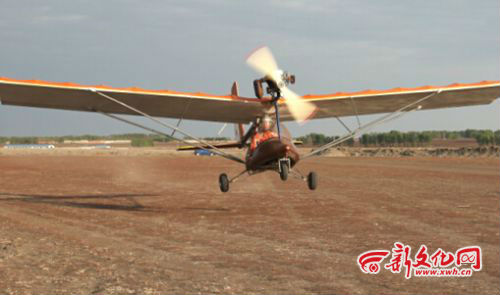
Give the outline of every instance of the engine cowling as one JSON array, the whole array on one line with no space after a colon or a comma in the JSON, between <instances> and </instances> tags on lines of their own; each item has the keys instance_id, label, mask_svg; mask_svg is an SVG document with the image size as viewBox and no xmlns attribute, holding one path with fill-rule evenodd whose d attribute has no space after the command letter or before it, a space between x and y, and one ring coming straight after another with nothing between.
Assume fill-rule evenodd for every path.
<instances>
[{"instance_id":1,"label":"engine cowling","mask_svg":"<svg viewBox=\"0 0 500 295\"><path fill-rule=\"evenodd\" d=\"M265 79L258 79L253 81L254 90L256 97L260 99L262 98L264 94L263 89L263 85L262 85L264 81L263 80Z\"/></svg>"}]
</instances>

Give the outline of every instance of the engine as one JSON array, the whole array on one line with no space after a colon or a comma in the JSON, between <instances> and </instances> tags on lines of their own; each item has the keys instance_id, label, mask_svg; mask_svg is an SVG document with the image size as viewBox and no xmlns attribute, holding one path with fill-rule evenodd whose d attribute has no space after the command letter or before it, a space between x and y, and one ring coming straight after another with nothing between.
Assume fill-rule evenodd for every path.
<instances>
[{"instance_id":1,"label":"engine","mask_svg":"<svg viewBox=\"0 0 500 295\"><path fill-rule=\"evenodd\" d=\"M295 83L295 75L291 75L286 72L278 71L282 73L277 73L276 78L268 76L262 77L264 78L254 80L253 82L254 90L256 97L260 99L264 97L264 84L267 85L266 89L266 93L271 95L272 99L278 99L280 96L280 88L287 85Z\"/></svg>"}]
</instances>

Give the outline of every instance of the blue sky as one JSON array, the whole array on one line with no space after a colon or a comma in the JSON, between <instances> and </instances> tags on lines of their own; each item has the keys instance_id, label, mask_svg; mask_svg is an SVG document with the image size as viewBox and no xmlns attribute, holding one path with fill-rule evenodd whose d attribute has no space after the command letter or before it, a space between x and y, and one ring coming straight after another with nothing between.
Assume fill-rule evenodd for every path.
<instances>
[{"instance_id":1,"label":"blue sky","mask_svg":"<svg viewBox=\"0 0 500 295\"><path fill-rule=\"evenodd\" d=\"M300 94L313 94L428 85L445 85L455 82L474 82L500 79L500 4L497 0L471 1L452 0L424 1L325 1L320 0L264 1L238 1L226 0L204 1L10 1L3 3L0 12L0 76L22 79L37 79L53 81L69 81L84 84L103 84L120 87L135 86L153 89L168 89L180 91L199 91L216 94L228 94L232 81L238 81L242 95L253 96L251 81L259 76L245 65L245 56L255 48L264 45L271 47L280 67L298 76L293 90ZM141 131L100 115L76 112L0 106L0 136L20 135L108 134ZM500 104L498 100L492 105L416 112L375 130L459 130L469 128L499 129L500 123ZM301 127L294 123L287 124L295 136L315 132L340 135L344 131L335 119L314 120ZM223 124L187 121L181 125L188 131L203 136L214 135ZM361 122L367 122L376 117L363 115ZM354 127L355 118L346 118L347 122ZM229 127L224 134L230 136L233 131Z\"/></svg>"}]
</instances>

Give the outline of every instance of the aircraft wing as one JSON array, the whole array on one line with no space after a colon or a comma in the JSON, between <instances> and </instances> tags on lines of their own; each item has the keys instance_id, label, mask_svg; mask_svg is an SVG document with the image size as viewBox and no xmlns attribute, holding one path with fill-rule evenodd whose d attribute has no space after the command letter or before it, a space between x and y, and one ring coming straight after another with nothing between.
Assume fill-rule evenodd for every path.
<instances>
[{"instance_id":1,"label":"aircraft wing","mask_svg":"<svg viewBox=\"0 0 500 295\"><path fill-rule=\"evenodd\" d=\"M71 83L63 83L32 80L17 80L6 78L0 78L0 101L6 105L26 106L68 110L85 111L137 115L134 112L93 92L95 90L129 105L151 116L234 123L248 123L265 112L265 109L259 100L232 96L220 96L201 93L186 93L167 90L147 90L135 87L129 88L115 88L104 86L88 86ZM371 90L349 93L338 93L323 95L304 95L304 99L312 103L318 108L312 119L314 119L393 112L432 93L437 94L421 103L421 109L431 109L488 104L500 96L500 81L484 81L479 83L467 84L454 84L439 87L433 86L427 86L416 88L397 88L386 90ZM283 121L291 121L293 118L284 103L280 102L280 116Z\"/></svg>"},{"instance_id":2,"label":"aircraft wing","mask_svg":"<svg viewBox=\"0 0 500 295\"><path fill-rule=\"evenodd\" d=\"M132 111L93 92L93 90L97 91L125 103L151 116L235 123L249 123L256 117L263 114L262 104L256 99L251 99L238 97L210 95L203 93L185 93L166 90L148 90L137 88L115 88L104 86L87 86L71 83L62 83L33 80L17 80L0 77L0 100L1 104L69 110L138 115Z\"/></svg>"},{"instance_id":3,"label":"aircraft wing","mask_svg":"<svg viewBox=\"0 0 500 295\"><path fill-rule=\"evenodd\" d=\"M479 83L467 84L454 84L439 87L435 86L427 86L416 88L397 88L386 90L368 90L359 92L347 93L339 93L323 95L306 95L302 97L316 106L317 110L312 119L383 113L390 113L397 110L431 94L437 93L421 103L421 110L488 104L492 102L500 96L500 81L484 81ZM280 115L284 121L289 121L294 119L287 110L284 104L280 104Z\"/></svg>"}]
</instances>

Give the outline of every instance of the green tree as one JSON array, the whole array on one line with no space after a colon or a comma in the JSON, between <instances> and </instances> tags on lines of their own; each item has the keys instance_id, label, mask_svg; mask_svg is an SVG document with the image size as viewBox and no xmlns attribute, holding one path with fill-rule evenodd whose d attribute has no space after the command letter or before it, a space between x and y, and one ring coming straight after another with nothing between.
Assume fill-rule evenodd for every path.
<instances>
[{"instance_id":1,"label":"green tree","mask_svg":"<svg viewBox=\"0 0 500 295\"><path fill-rule=\"evenodd\" d=\"M153 140L148 138L133 138L131 141L131 146L136 147L150 147L154 146Z\"/></svg>"}]
</instances>

